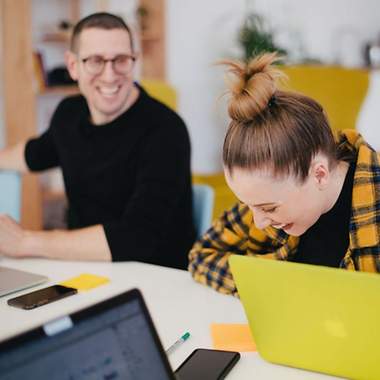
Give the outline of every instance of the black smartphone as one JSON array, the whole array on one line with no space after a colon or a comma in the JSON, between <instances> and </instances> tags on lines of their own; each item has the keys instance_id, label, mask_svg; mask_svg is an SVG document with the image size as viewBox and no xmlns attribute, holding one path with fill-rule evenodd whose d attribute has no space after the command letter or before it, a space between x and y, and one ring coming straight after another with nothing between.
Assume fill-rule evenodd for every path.
<instances>
[{"instance_id":1,"label":"black smartphone","mask_svg":"<svg viewBox=\"0 0 380 380\"><path fill-rule=\"evenodd\" d=\"M207 349L195 349L177 369L175 373L177 380L189 380L200 379L215 380L224 379L240 358L240 353L236 352Z\"/></svg>"},{"instance_id":2,"label":"black smartphone","mask_svg":"<svg viewBox=\"0 0 380 380\"><path fill-rule=\"evenodd\" d=\"M7 300L8 305L20 308L29 310L58 300L77 293L77 289L60 285L55 285L35 291Z\"/></svg>"}]
</instances>

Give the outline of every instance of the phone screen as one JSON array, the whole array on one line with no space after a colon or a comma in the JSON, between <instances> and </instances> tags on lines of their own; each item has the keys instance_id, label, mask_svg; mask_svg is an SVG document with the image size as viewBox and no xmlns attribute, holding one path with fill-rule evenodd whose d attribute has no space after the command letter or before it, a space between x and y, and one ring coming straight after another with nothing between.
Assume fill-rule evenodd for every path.
<instances>
[{"instance_id":1,"label":"phone screen","mask_svg":"<svg viewBox=\"0 0 380 380\"><path fill-rule=\"evenodd\" d=\"M59 285L55 285L49 287L32 292L25 294L21 296L10 299L6 302L11 306L26 309L32 309L55 301L73 294L77 294L77 289L72 288Z\"/></svg>"},{"instance_id":2,"label":"phone screen","mask_svg":"<svg viewBox=\"0 0 380 380\"><path fill-rule=\"evenodd\" d=\"M196 349L180 366L175 372L176 375L179 380L192 380L197 379L218 380L224 378L240 358L240 354L237 352L224 351L204 349Z\"/></svg>"}]
</instances>

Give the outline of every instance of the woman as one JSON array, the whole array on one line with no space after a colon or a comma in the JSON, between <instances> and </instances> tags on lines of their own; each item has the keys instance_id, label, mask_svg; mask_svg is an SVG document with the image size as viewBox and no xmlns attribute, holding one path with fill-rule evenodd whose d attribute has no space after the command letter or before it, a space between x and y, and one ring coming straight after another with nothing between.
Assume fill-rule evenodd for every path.
<instances>
[{"instance_id":1,"label":"woman","mask_svg":"<svg viewBox=\"0 0 380 380\"><path fill-rule=\"evenodd\" d=\"M284 74L272 65L277 59L276 53L262 55L248 63L228 62L229 72L232 76L230 87L229 113L231 120L223 148L223 159L226 182L241 202L225 213L194 246L189 255L189 269L195 280L208 285L223 293L236 294L236 290L228 265L228 258L231 254L258 255L268 258L372 272L380 272L380 163L378 154L353 130L342 131L335 140L322 107L314 100L306 96L278 89L275 81Z\"/></svg>"}]
</instances>

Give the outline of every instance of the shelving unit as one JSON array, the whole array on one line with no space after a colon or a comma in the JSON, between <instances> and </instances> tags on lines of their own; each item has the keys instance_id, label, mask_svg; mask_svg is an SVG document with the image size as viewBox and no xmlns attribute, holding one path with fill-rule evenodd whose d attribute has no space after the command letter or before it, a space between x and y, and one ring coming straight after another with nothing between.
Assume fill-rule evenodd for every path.
<instances>
[{"instance_id":1,"label":"shelving unit","mask_svg":"<svg viewBox=\"0 0 380 380\"><path fill-rule=\"evenodd\" d=\"M45 34L42 41L48 43L66 43L68 42L70 38L71 32L50 32L52 33Z\"/></svg>"},{"instance_id":2,"label":"shelving unit","mask_svg":"<svg viewBox=\"0 0 380 380\"><path fill-rule=\"evenodd\" d=\"M68 96L78 94L79 90L77 86L75 85L62 85L60 86L54 86L46 87L42 90L38 92L38 96L56 95L54 94Z\"/></svg>"}]
</instances>

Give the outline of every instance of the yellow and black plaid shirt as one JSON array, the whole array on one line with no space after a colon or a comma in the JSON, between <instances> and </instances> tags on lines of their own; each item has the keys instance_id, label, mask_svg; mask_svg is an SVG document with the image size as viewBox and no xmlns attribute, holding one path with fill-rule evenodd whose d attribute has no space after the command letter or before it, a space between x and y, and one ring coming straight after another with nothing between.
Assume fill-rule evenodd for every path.
<instances>
[{"instance_id":1,"label":"yellow and black plaid shirt","mask_svg":"<svg viewBox=\"0 0 380 380\"><path fill-rule=\"evenodd\" d=\"M200 240L196 242L189 254L189 270L196 281L206 284L223 293L236 295L236 288L228 264L228 259L231 254L238 254L251 256L260 255L267 258L281 260L287 260L293 257L297 249L299 238L287 234L283 231L270 227L260 230L254 226L252 214L247 205L239 203L230 210L225 212L221 218L215 221L212 226ZM374 272L380 272L380 155L367 145L359 134L353 130L347 130L340 133L338 138L340 143L345 145L348 149L356 153L357 159L352 196L352 211L349 226L349 247L339 267L351 270Z\"/></svg>"}]
</instances>

